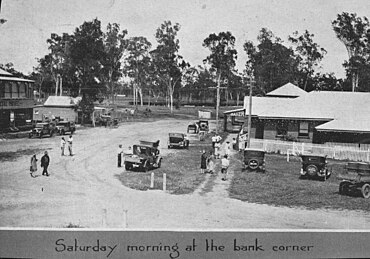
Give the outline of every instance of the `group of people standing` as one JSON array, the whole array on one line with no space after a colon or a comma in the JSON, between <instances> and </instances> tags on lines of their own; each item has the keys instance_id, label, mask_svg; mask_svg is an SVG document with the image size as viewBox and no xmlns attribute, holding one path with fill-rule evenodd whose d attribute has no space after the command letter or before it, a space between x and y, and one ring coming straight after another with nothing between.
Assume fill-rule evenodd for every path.
<instances>
[{"instance_id":1,"label":"group of people standing","mask_svg":"<svg viewBox=\"0 0 370 259\"><path fill-rule=\"evenodd\" d=\"M205 150L202 151L201 160L201 173L211 173L211 174L215 173L215 159L219 159L221 155L221 150L220 152L221 146L221 142L222 138L220 136L216 135L212 137L212 145L213 151L210 151L208 155ZM221 166L222 180L225 181L227 180L227 172L230 162L229 163L229 158L231 150L231 145L229 141L226 141L225 145L224 146L224 153L221 159Z\"/></svg>"},{"instance_id":2,"label":"group of people standing","mask_svg":"<svg viewBox=\"0 0 370 259\"><path fill-rule=\"evenodd\" d=\"M44 154L41 159L41 166L43 169L42 175L49 176L49 174L47 170L50 163L50 158L47 151L45 151ZM30 173L31 177L35 177L37 176L33 175L37 170L37 162L38 160L35 153L31 158Z\"/></svg>"},{"instance_id":3,"label":"group of people standing","mask_svg":"<svg viewBox=\"0 0 370 259\"><path fill-rule=\"evenodd\" d=\"M73 142L73 138L72 135L70 135L67 141L67 143L63 136L61 139L61 144L60 142L61 151L61 155L64 156L65 154L64 155L66 143L68 144L68 149L70 157L71 156L73 156L72 147Z\"/></svg>"},{"instance_id":4,"label":"group of people standing","mask_svg":"<svg viewBox=\"0 0 370 259\"><path fill-rule=\"evenodd\" d=\"M62 136L60 144L61 150L61 155L63 156L65 155L65 151L66 145L67 143L68 147L69 155L73 156L72 146L73 142L73 138L71 134L67 140L67 142ZM48 169L50 162L50 158L47 151L45 151L44 154L41 159L41 166L43 169L42 175L49 176ZM37 177L33 174L37 171L37 162L38 160L35 153L31 158L30 167L30 174L32 178Z\"/></svg>"}]
</instances>

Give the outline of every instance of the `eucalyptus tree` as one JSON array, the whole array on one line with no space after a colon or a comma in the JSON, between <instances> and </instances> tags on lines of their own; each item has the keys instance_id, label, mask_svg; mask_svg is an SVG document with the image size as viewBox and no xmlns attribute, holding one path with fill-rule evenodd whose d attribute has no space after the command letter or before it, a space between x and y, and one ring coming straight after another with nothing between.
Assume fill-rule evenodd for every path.
<instances>
[{"instance_id":1,"label":"eucalyptus tree","mask_svg":"<svg viewBox=\"0 0 370 259\"><path fill-rule=\"evenodd\" d=\"M120 25L113 23L114 24L109 23L107 26L107 30L103 36L104 46L104 50L105 54L102 60L103 69L102 70L102 78L110 95L112 99L112 103L114 103L114 98L118 85L118 81L122 76L121 60L125 51L127 43L125 37L127 34L127 30L120 31Z\"/></svg>"},{"instance_id":2,"label":"eucalyptus tree","mask_svg":"<svg viewBox=\"0 0 370 259\"><path fill-rule=\"evenodd\" d=\"M180 29L180 25L177 23L174 24L170 21L164 21L157 30L155 36L158 44L155 50L151 51L151 55L153 59L153 63L155 67L155 71L158 79L165 85L167 94L170 100L169 105L172 114L173 108L174 96L175 90L179 88L181 84L181 79L183 72L186 72L188 65L179 54L179 49L180 47L178 38L177 40L177 35Z\"/></svg>"},{"instance_id":3,"label":"eucalyptus tree","mask_svg":"<svg viewBox=\"0 0 370 259\"><path fill-rule=\"evenodd\" d=\"M364 17L363 18L359 17L354 13L343 12L342 14L338 14L336 20L332 21L332 25L333 29L336 34L337 38L344 44L347 50L349 58L348 62L344 64L347 70L347 73L350 74L351 79L352 83L352 91L358 91L359 75L361 70L369 61L370 50L369 46L370 36L370 26L368 18Z\"/></svg>"},{"instance_id":4,"label":"eucalyptus tree","mask_svg":"<svg viewBox=\"0 0 370 259\"><path fill-rule=\"evenodd\" d=\"M229 74L234 68L236 64L237 55L237 51L235 49L235 38L230 31L225 32L221 32L218 34L213 33L208 36L203 42L203 46L209 49L211 53L204 61L210 64L212 68L216 71L217 81L217 89L216 112L216 119L218 122L218 117L220 101L219 93L220 89L221 80L225 80Z\"/></svg>"},{"instance_id":5,"label":"eucalyptus tree","mask_svg":"<svg viewBox=\"0 0 370 259\"><path fill-rule=\"evenodd\" d=\"M309 80L313 78L315 71L320 67L320 63L326 54L328 52L313 41L314 34L311 34L308 30L304 30L306 31L301 35L299 35L298 31L294 32L292 36L289 36L289 41L293 43L295 47L296 52L300 59L299 65L299 69L303 76L303 89L306 90Z\"/></svg>"},{"instance_id":6,"label":"eucalyptus tree","mask_svg":"<svg viewBox=\"0 0 370 259\"><path fill-rule=\"evenodd\" d=\"M140 102L143 107L143 90L147 85L152 72L151 63L150 49L152 45L145 37L132 37L127 40L127 42L124 73L133 80L134 84L133 88L134 92L134 103L138 102L137 101L137 95L140 94Z\"/></svg>"}]
</instances>

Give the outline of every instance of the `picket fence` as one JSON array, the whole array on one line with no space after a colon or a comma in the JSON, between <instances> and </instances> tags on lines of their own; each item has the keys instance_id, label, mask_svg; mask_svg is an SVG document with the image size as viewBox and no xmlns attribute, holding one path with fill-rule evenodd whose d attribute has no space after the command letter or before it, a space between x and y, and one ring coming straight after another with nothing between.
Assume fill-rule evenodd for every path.
<instances>
[{"instance_id":1,"label":"picket fence","mask_svg":"<svg viewBox=\"0 0 370 259\"><path fill-rule=\"evenodd\" d=\"M341 143L333 143L317 144L297 142L291 142L275 140L259 139L251 139L250 147L255 148L262 149L269 153L287 154L289 160L289 155L293 155L297 156L301 154L305 154L310 153L319 155L323 155L333 159L357 161L370 162L370 145L364 145Z\"/></svg>"}]
</instances>

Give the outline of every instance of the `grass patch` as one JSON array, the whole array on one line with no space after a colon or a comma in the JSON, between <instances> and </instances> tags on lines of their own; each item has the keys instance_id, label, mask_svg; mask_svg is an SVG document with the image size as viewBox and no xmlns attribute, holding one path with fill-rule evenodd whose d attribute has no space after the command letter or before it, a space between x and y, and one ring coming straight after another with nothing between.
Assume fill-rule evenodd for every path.
<instances>
[{"instance_id":1,"label":"grass patch","mask_svg":"<svg viewBox=\"0 0 370 259\"><path fill-rule=\"evenodd\" d=\"M342 161L328 160L329 168L332 167L332 175L327 181L323 181L306 179L299 179L301 164L300 158L293 158L289 164L286 160L286 156L271 154L266 154L266 173L250 172L242 171L242 154L238 154L239 157L232 164L234 175L229 189L230 197L244 201L278 206L297 207L304 207L310 209L342 209L370 211L369 201L360 195L346 196L338 194L340 181L336 176L344 171L344 166L346 163Z\"/></svg>"},{"instance_id":2,"label":"grass patch","mask_svg":"<svg viewBox=\"0 0 370 259\"><path fill-rule=\"evenodd\" d=\"M172 194L188 194L193 192L203 183L206 178L204 174L200 174L200 166L201 152L204 148L207 152L212 151L211 138L212 133L207 135L204 141L193 141L188 149L173 149L173 153L163 157L161 168L152 170L146 173L145 172L125 171L120 174L115 175L125 186L139 190L146 190L150 189L150 182L151 172L155 174L154 189L163 189L163 174L166 173L167 186L166 189ZM207 146L203 145L205 144L210 144Z\"/></svg>"},{"instance_id":3,"label":"grass patch","mask_svg":"<svg viewBox=\"0 0 370 259\"><path fill-rule=\"evenodd\" d=\"M0 152L0 162L10 161L14 161L18 158L22 156L30 156L30 159L33 154L39 154L39 157L45 150L49 150L53 148L45 148L43 149L37 148L33 149L22 149L24 150L18 149L17 151L7 152Z\"/></svg>"}]
</instances>

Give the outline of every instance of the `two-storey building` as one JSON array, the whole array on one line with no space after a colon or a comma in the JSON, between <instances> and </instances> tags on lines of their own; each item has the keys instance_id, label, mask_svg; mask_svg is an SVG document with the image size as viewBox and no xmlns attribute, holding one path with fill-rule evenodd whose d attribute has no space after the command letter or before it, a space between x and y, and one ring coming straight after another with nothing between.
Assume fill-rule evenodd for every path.
<instances>
[{"instance_id":1,"label":"two-storey building","mask_svg":"<svg viewBox=\"0 0 370 259\"><path fill-rule=\"evenodd\" d=\"M34 81L13 76L12 74L0 69L0 133L10 128L15 129L16 127L20 127L26 124L26 120L32 120L33 108L35 104L33 89Z\"/></svg>"}]
</instances>

